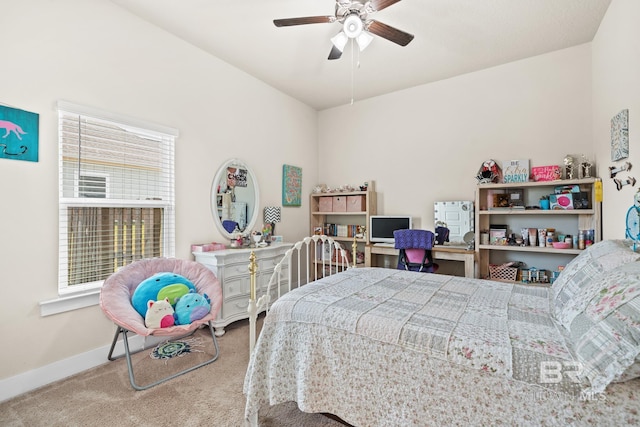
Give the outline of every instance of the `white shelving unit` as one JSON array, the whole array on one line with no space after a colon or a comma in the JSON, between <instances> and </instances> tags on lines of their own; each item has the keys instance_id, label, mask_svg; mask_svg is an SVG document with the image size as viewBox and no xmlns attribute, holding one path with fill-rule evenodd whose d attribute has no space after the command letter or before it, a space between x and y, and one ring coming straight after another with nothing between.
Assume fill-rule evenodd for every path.
<instances>
[{"instance_id":1,"label":"white shelving unit","mask_svg":"<svg viewBox=\"0 0 640 427\"><path fill-rule=\"evenodd\" d=\"M481 244L481 232L491 229L491 225L507 225L507 235L514 233L519 236L522 228L555 228L556 234L577 235L580 230L594 230L594 243L602 239L601 218L601 202L597 196L597 188L600 178L588 178L583 179L501 184L479 184L476 190L475 239L479 274L481 278L489 277L489 264L501 264L511 261L522 261L529 267L555 271L559 265L563 265L582 252L577 248L563 249L535 246L515 246L488 244ZM524 205L528 207L538 206L540 196L554 194L555 188L562 186L578 186L580 191L587 194L588 204L586 209L563 209L551 210L531 209L491 208L492 194L511 193L521 188Z\"/></svg>"},{"instance_id":2,"label":"white shelving unit","mask_svg":"<svg viewBox=\"0 0 640 427\"><path fill-rule=\"evenodd\" d=\"M373 181L369 181L369 185L366 191L361 191L330 193L312 193L310 196L310 231L313 235L319 227L324 235L326 234L336 241L340 242L347 251L351 253L352 245L354 240L354 236L338 236L325 233L324 226L328 223L332 224L347 225L357 225L365 227L365 231L364 238L357 238L355 239L359 246L357 251L364 252L364 245L369 243L368 230L370 216L376 214L377 199ZM347 200L352 200L362 199L361 210L355 211L330 211L321 209L321 199L325 197L340 198Z\"/></svg>"}]
</instances>

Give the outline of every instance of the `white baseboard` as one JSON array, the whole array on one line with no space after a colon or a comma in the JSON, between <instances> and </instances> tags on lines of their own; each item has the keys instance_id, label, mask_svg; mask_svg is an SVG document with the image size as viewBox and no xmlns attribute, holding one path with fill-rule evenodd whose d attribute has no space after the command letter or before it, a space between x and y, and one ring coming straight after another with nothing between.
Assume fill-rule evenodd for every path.
<instances>
[{"instance_id":1,"label":"white baseboard","mask_svg":"<svg viewBox=\"0 0 640 427\"><path fill-rule=\"evenodd\" d=\"M66 378L84 371L109 362L107 358L110 345L85 352L15 376L0 380L0 403L12 398L36 389L46 385ZM129 335L129 345L132 352L142 348L154 346L166 340L153 337L143 337L136 335ZM114 349L114 356L124 354L124 349L121 338Z\"/></svg>"}]
</instances>

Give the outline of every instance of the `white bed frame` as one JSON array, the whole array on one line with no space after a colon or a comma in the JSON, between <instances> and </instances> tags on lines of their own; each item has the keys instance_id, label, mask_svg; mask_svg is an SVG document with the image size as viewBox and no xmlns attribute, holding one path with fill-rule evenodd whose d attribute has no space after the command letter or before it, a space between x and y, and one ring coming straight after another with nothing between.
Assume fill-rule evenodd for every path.
<instances>
[{"instance_id":1,"label":"white bed frame","mask_svg":"<svg viewBox=\"0 0 640 427\"><path fill-rule=\"evenodd\" d=\"M248 309L250 328L250 355L253 351L256 341L256 324L258 314L263 311L268 312L271 301L271 291L275 285L277 292L276 299L280 298L283 278L282 270L284 266L287 282L286 293L297 287L318 279L324 276L331 275L356 266L357 245L355 239L352 245L352 256L353 264L349 265L347 251L337 242L325 235L314 235L305 238L286 251L283 257L276 265L265 292L260 298L256 299L256 277L258 269L255 259L255 254L251 252L249 265L250 275L250 298ZM292 258L297 261L297 280L293 282L293 271ZM321 267L320 271L324 272L323 276L318 274L318 267Z\"/></svg>"}]
</instances>

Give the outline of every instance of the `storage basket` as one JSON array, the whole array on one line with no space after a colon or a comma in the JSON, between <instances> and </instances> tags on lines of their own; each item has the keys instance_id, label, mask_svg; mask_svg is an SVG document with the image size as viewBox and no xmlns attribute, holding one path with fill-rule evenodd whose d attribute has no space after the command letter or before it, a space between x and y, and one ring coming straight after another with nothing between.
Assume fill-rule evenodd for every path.
<instances>
[{"instance_id":1,"label":"storage basket","mask_svg":"<svg viewBox=\"0 0 640 427\"><path fill-rule=\"evenodd\" d=\"M489 264L489 275L490 279L495 280L517 281L518 267L512 267L513 263L504 263L506 264L497 265Z\"/></svg>"}]
</instances>

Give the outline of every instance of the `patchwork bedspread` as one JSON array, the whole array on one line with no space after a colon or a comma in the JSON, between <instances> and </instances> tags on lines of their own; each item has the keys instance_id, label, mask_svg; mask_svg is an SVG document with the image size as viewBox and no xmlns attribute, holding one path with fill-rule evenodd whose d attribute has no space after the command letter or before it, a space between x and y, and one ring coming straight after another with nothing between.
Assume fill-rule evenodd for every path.
<instances>
[{"instance_id":1,"label":"patchwork bedspread","mask_svg":"<svg viewBox=\"0 0 640 427\"><path fill-rule=\"evenodd\" d=\"M630 417L638 420L639 381L632 381L610 387L619 391L595 395L588 393L588 385L576 381L575 370L579 369L563 336L550 317L548 289L442 275L416 273L389 269L364 268L349 270L302 287L281 297L267 316L247 373L245 388L247 399L246 417L256 413L261 405L295 401L306 412L330 412L355 425L426 425L467 423L476 424L564 424L586 419L597 420L605 414L627 423ZM614 408L627 405L630 413Z\"/></svg>"}]
</instances>

